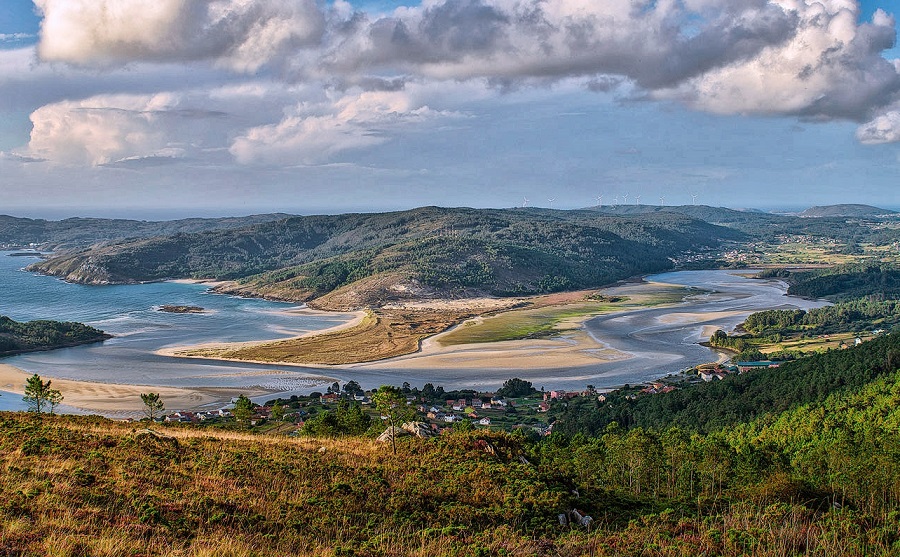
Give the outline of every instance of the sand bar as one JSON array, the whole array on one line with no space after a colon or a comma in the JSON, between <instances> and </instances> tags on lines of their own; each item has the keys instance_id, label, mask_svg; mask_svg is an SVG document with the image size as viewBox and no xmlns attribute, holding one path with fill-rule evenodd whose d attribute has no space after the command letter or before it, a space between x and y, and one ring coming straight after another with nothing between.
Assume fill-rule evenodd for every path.
<instances>
[{"instance_id":1,"label":"sand bar","mask_svg":"<svg viewBox=\"0 0 900 557\"><path fill-rule=\"evenodd\" d=\"M319 335L355 327L360 324L367 314L364 310L354 312L341 312L354 316L350 321L324 329L311 331L295 337L260 341L232 342L215 342L187 345L171 346L155 351L156 354L163 356L185 358L211 359L201 354L207 350L214 351L252 346ZM333 312L309 309L304 307L282 311L286 313L300 315L334 315ZM274 364L272 362L218 358L212 358L224 361L231 361L251 363ZM296 364L273 362L279 365L298 365ZM318 365L314 367L322 367Z\"/></svg>"},{"instance_id":2,"label":"sand bar","mask_svg":"<svg viewBox=\"0 0 900 557\"><path fill-rule=\"evenodd\" d=\"M58 389L64 397L63 404L90 412L95 412L106 416L122 418L130 417L139 418L143 416L140 394L150 392L159 393L168 411L195 410L206 407L217 408L229 403L234 393L220 389L188 389L169 387L129 385L80 381L42 377L52 381L52 388ZM32 375L10 365L0 363L0 389L22 395L26 381Z\"/></svg>"}]
</instances>

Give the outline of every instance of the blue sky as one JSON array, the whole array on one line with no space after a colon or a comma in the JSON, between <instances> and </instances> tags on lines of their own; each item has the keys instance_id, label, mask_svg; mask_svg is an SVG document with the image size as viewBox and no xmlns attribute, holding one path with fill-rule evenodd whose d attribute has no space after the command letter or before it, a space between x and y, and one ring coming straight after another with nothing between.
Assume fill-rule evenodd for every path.
<instances>
[{"instance_id":1,"label":"blue sky","mask_svg":"<svg viewBox=\"0 0 900 557\"><path fill-rule=\"evenodd\" d=\"M252 13L233 0L213 2L221 11L182 11L181 2L161 0L140 14L116 0L39 0L45 14L44 31L32 1L6 0L0 14L0 185L5 213L27 216L104 215L150 218L277 211L304 213L398 209L424 205L508 207L529 199L532 205L572 208L611 202L687 204L695 193L701 203L734 207L794 208L833 203L864 203L897 208L896 177L900 168L900 67L888 2L862 2L849 20L846 0L809 1L799 12L760 0L738 9L726 0L691 0L678 7L649 4L637 19L626 1L519 0L518 6L543 6L540 27L510 0L429 0L427 4L381 1L326 4L299 0L289 9L279 2L258 0ZM222 13L238 24L222 27ZM840 55L820 64L835 49Z\"/></svg>"}]
</instances>

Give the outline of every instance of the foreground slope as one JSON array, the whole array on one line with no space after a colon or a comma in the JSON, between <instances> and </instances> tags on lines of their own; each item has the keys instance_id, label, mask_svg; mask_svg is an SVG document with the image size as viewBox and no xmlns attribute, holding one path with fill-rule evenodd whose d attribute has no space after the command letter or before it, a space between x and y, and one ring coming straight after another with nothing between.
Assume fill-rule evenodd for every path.
<instances>
[{"instance_id":1,"label":"foreground slope","mask_svg":"<svg viewBox=\"0 0 900 557\"><path fill-rule=\"evenodd\" d=\"M456 431L433 439L400 438L397 453L368 437L287 438L205 428L154 425L155 431L94 417L50 417L0 412L0 553L15 555L120 555L211 556L354 555L365 556L496 555L519 556L555 555L770 556L888 556L900 551L900 356L871 341L855 349L882 374L863 386L830 384L828 395L777 414L765 399L749 400L760 417L703 435L672 427L626 429L610 423L598 436L554 434L541 440L528 432ZM827 356L811 356L808 362L828 361ZM573 523L586 513L594 520Z\"/></svg>"}]
</instances>

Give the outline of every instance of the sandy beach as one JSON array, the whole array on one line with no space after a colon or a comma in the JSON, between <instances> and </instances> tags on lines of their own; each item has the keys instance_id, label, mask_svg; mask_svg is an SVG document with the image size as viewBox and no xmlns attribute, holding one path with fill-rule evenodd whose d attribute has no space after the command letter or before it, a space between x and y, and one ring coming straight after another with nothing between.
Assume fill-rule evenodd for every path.
<instances>
[{"instance_id":1,"label":"sandy beach","mask_svg":"<svg viewBox=\"0 0 900 557\"><path fill-rule=\"evenodd\" d=\"M159 355L169 357L205 359L208 357L196 354L206 350L215 351L226 349L234 349L247 346L253 346L273 342L310 337L356 327L367 315L366 311L342 312L353 315L353 320L331 327L302 334L291 338L262 341L234 342L215 342L167 347L154 352ZM332 315L332 313L308 308L299 308L284 311L281 313L299 315ZM253 362L249 360L231 360L223 358L218 358L227 361L246 361ZM298 365L289 363L279 363L279 365ZM269 362L254 362L264 364Z\"/></svg>"},{"instance_id":2,"label":"sandy beach","mask_svg":"<svg viewBox=\"0 0 900 557\"><path fill-rule=\"evenodd\" d=\"M216 351L262 344L258 342L236 343L206 343L199 345L171 347L157 351L160 355L173 357L206 358L228 361L339 369L400 370L404 369L521 370L557 369L562 367L575 368L625 360L633 356L629 353L613 349L591 335L585 328L584 323L598 314L588 314L566 319L559 323L560 335L548 338L486 342L445 346L441 342L442 338L450 334L456 327L422 341L420 350L411 354L376 361L331 366L232 359L210 354L204 354L204 350ZM499 311L512 309L530 301L530 307L560 307L582 302L588 294L628 297L634 304L611 312L624 314L639 308L653 296L665 291L683 290L683 286L654 282L630 282L594 291L569 292L524 298L502 299L483 298L464 300L429 300L395 305L411 309L450 310L466 307ZM679 312L674 319L680 322L700 323L710 319L719 318L725 314ZM296 338L312 337L337 330L355 327L365 316L365 312L358 312L352 321L326 330L309 333ZM479 317L469 320L470 323L480 323L492 317ZM291 312L315 311L304 309Z\"/></svg>"},{"instance_id":3,"label":"sandy beach","mask_svg":"<svg viewBox=\"0 0 900 557\"><path fill-rule=\"evenodd\" d=\"M437 337L425 341L420 352L379 362L349 366L355 368L386 369L448 369L497 369L520 370L548 369L562 367L578 367L627 359L629 354L611 349L594 339L582 329L561 336L548 339L520 340L460 345L444 347L437 342Z\"/></svg>"},{"instance_id":4,"label":"sandy beach","mask_svg":"<svg viewBox=\"0 0 900 557\"><path fill-rule=\"evenodd\" d=\"M63 404L88 412L95 412L109 417L128 418L139 418L143 416L140 393L157 392L165 403L167 411L196 410L204 407L218 408L229 403L232 395L217 389L185 389L166 387L129 385L66 380L52 378L51 388L58 389L64 397ZM0 364L0 389L22 395L26 381L32 375L15 367L5 364ZM264 394L260 392L251 394Z\"/></svg>"}]
</instances>

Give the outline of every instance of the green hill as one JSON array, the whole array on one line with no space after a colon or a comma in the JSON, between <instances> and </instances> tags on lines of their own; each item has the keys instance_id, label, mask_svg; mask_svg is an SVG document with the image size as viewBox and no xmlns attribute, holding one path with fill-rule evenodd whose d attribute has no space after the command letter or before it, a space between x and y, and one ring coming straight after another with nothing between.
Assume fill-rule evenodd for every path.
<instances>
[{"instance_id":1,"label":"green hill","mask_svg":"<svg viewBox=\"0 0 900 557\"><path fill-rule=\"evenodd\" d=\"M782 363L775 369L767 369L728 376L720 381L687 385L668 393L632 398L621 392L612 393L606 401L579 399L559 410L556 427L558 431L571 434L580 433L598 434L613 422L624 428L643 427L662 428L675 426L689 430L706 432L755 419L767 413L778 413L803 404L820 402L835 393L860 388L881 376L895 371L900 365L900 333L883 336L853 348Z\"/></svg>"},{"instance_id":2,"label":"green hill","mask_svg":"<svg viewBox=\"0 0 900 557\"><path fill-rule=\"evenodd\" d=\"M96 243L133 238L140 238L238 227L285 218L284 213L241 217L207 218L193 218L168 221L143 221L123 219L85 218L70 218L57 221L14 217L0 214L0 247L13 248L33 246L45 250L71 249L89 246Z\"/></svg>"},{"instance_id":3,"label":"green hill","mask_svg":"<svg viewBox=\"0 0 900 557\"><path fill-rule=\"evenodd\" d=\"M113 337L102 331L80 323L41 320L26 322L17 322L5 316L0 316L0 357L27 352L40 351L91 343L102 341Z\"/></svg>"},{"instance_id":4,"label":"green hill","mask_svg":"<svg viewBox=\"0 0 900 557\"><path fill-rule=\"evenodd\" d=\"M499 210L424 208L392 213L297 217L235 229L183 234L116 243L56 257L29 268L76 282L101 284L137 282L189 277L240 280L242 292L295 300L309 300L372 277L386 278L389 288L377 288L363 300L384 299L412 289L426 295L527 294L598 286L637 274L670 269L673 257L717 247L723 240L743 238L742 233L677 214L644 215L638 218L601 215L591 211L555 211L531 209Z\"/></svg>"},{"instance_id":5,"label":"green hill","mask_svg":"<svg viewBox=\"0 0 900 557\"><path fill-rule=\"evenodd\" d=\"M837 204L839 205L815 206L807 209L800 213L799 216L810 218L833 217L880 217L897 214L893 211L868 205L856 204Z\"/></svg>"}]
</instances>

